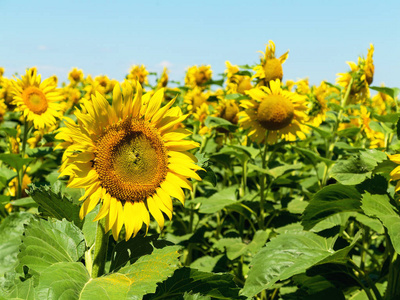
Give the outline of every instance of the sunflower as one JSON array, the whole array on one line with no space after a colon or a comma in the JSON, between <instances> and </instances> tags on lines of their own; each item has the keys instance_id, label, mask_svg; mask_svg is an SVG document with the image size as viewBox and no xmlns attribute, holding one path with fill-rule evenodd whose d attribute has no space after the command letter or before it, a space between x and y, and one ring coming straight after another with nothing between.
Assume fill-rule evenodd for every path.
<instances>
[{"instance_id":1,"label":"sunflower","mask_svg":"<svg viewBox=\"0 0 400 300\"><path fill-rule=\"evenodd\" d=\"M373 59L374 47L371 43L368 51L367 58L359 57L357 64L353 62L346 62L350 67L350 71L346 73L338 73L336 82L344 88L342 93L346 93L352 79L353 81L350 91L348 103L356 103L360 101L364 101L370 97L369 86L373 82L374 68Z\"/></svg>"},{"instance_id":2,"label":"sunflower","mask_svg":"<svg viewBox=\"0 0 400 300\"><path fill-rule=\"evenodd\" d=\"M186 86L195 87L203 87L207 81L211 80L212 74L211 66L209 65L207 66L203 65L199 67L197 65L190 67L187 71L185 78L185 84Z\"/></svg>"},{"instance_id":3,"label":"sunflower","mask_svg":"<svg viewBox=\"0 0 400 300\"><path fill-rule=\"evenodd\" d=\"M239 67L236 65L232 65L228 60L224 63L226 64L226 68L225 73L227 77L226 83L227 87L227 93L230 94L236 93L240 93L244 94L246 90L248 90L252 88L251 80L250 76L235 74L240 71Z\"/></svg>"},{"instance_id":4,"label":"sunflower","mask_svg":"<svg viewBox=\"0 0 400 300\"><path fill-rule=\"evenodd\" d=\"M231 99L230 100L226 99L221 99L218 103L215 114L213 114L217 117L222 118L232 123L233 124L237 124L238 122L239 116L238 118L239 109L238 105L237 105L235 100Z\"/></svg>"},{"instance_id":5,"label":"sunflower","mask_svg":"<svg viewBox=\"0 0 400 300\"><path fill-rule=\"evenodd\" d=\"M169 72L167 68L165 66L164 68L160 78L158 79L156 88L157 90L161 88L165 88L167 86L169 78L168 75Z\"/></svg>"},{"instance_id":6,"label":"sunflower","mask_svg":"<svg viewBox=\"0 0 400 300\"><path fill-rule=\"evenodd\" d=\"M82 82L84 77L83 72L82 70L78 69L75 67L70 71L68 75L68 79L69 79L72 85L76 85L77 83Z\"/></svg>"},{"instance_id":7,"label":"sunflower","mask_svg":"<svg viewBox=\"0 0 400 300\"><path fill-rule=\"evenodd\" d=\"M186 93L184 97L184 101L187 105L187 110L193 113L204 103L206 103L208 107L207 99L209 98L210 94L209 92L204 92L201 88L196 86L192 89L191 89Z\"/></svg>"},{"instance_id":8,"label":"sunflower","mask_svg":"<svg viewBox=\"0 0 400 300\"><path fill-rule=\"evenodd\" d=\"M82 219L101 201L102 205L95 221L105 218L107 232L111 229L116 241L124 224L127 240L138 233L144 223L147 231L151 213L161 229L164 225L164 214L171 220L173 208L171 197L176 198L184 204L185 196L182 188L193 189L188 178L201 179L194 171L202 169L195 164L196 158L186 151L198 147L198 143L183 139L192 133L184 128L175 129L187 116L183 115L179 107L170 108L176 99L171 100L166 106L160 107L163 99L164 89L160 89L150 98L149 94L142 95L142 87L137 83L137 92L133 98L133 88L128 82L121 86L114 86L112 105L99 93L92 97L92 101L82 100L85 114L78 110L75 114L78 123L66 119L65 126L55 137L64 141L59 147L66 148L59 176L70 175L68 187L85 188L85 194L79 199L84 201L79 214Z\"/></svg>"},{"instance_id":9,"label":"sunflower","mask_svg":"<svg viewBox=\"0 0 400 300\"><path fill-rule=\"evenodd\" d=\"M128 79L135 82L138 81L141 85L146 84L148 84L148 80L147 75L149 75L149 73L146 69L144 65L139 66L137 65L133 65L130 70L128 76L127 74L127 79Z\"/></svg>"},{"instance_id":10,"label":"sunflower","mask_svg":"<svg viewBox=\"0 0 400 300\"><path fill-rule=\"evenodd\" d=\"M396 168L391 171L390 176L391 177L390 180L394 181L398 181L397 182L395 189L395 192L398 192L400 189L400 180L399 182L400 176L400 166L397 166ZM388 155L389 159L395 163L400 164L400 154L396 154L392 155Z\"/></svg>"},{"instance_id":11,"label":"sunflower","mask_svg":"<svg viewBox=\"0 0 400 300\"><path fill-rule=\"evenodd\" d=\"M4 120L4 117L7 111L7 107L5 103L4 99L0 99L0 122L1 124Z\"/></svg>"},{"instance_id":12,"label":"sunflower","mask_svg":"<svg viewBox=\"0 0 400 300\"><path fill-rule=\"evenodd\" d=\"M266 136L266 131L268 131L268 137L267 142L270 144L274 143L280 138L290 141L296 140L296 136L303 140L306 136L304 134L308 132L308 128L304 123L307 118L305 112L308 108L305 104L305 97L285 90L281 90L281 81L279 79L270 82L270 88L266 87L256 88L250 90L245 93L251 97L251 100L241 100L241 105L245 110L239 113L239 124L245 129L250 129L248 136L254 141L258 143L263 142Z\"/></svg>"},{"instance_id":13,"label":"sunflower","mask_svg":"<svg viewBox=\"0 0 400 300\"><path fill-rule=\"evenodd\" d=\"M381 92L379 92L371 98L371 105L374 109L378 115L386 115L389 111L390 113L394 111L395 109L395 102L392 97L388 95ZM385 85L381 85L382 88Z\"/></svg>"},{"instance_id":14,"label":"sunflower","mask_svg":"<svg viewBox=\"0 0 400 300\"><path fill-rule=\"evenodd\" d=\"M3 76L5 69L2 67L0 67L0 78Z\"/></svg>"},{"instance_id":15,"label":"sunflower","mask_svg":"<svg viewBox=\"0 0 400 300\"><path fill-rule=\"evenodd\" d=\"M63 96L56 87L52 78L48 78L41 82L41 76L37 74L36 68L26 69L26 75L16 81L12 80L14 99L12 104L16 105L16 111L24 112L22 113L27 119L27 121L33 121L33 124L36 129L40 129L55 124L57 118L62 118L61 108L63 107L57 102L63 100Z\"/></svg>"},{"instance_id":16,"label":"sunflower","mask_svg":"<svg viewBox=\"0 0 400 300\"><path fill-rule=\"evenodd\" d=\"M365 133L366 137L369 139L370 143L370 148L381 148L385 146L385 135L383 132L375 131L370 127L371 117L370 118L370 113L365 106L362 105L360 108L361 127L361 131Z\"/></svg>"},{"instance_id":17,"label":"sunflower","mask_svg":"<svg viewBox=\"0 0 400 300\"><path fill-rule=\"evenodd\" d=\"M252 78L258 78L260 85L266 85L272 80L278 79L281 81L283 77L283 72L282 65L288 57L289 50L278 58L275 57L275 46L274 42L270 40L266 47L265 53L261 52L263 56L259 59L261 60L260 65L255 66L253 69L256 73Z\"/></svg>"},{"instance_id":18,"label":"sunflower","mask_svg":"<svg viewBox=\"0 0 400 300\"><path fill-rule=\"evenodd\" d=\"M327 99L326 101L327 94L330 89L328 85L324 82L321 82L320 86L316 87L312 86L307 96L309 100L310 107L308 113L307 113L309 117L309 121L314 127L318 127L321 123L325 121L326 117L326 114L328 110Z\"/></svg>"}]
</instances>

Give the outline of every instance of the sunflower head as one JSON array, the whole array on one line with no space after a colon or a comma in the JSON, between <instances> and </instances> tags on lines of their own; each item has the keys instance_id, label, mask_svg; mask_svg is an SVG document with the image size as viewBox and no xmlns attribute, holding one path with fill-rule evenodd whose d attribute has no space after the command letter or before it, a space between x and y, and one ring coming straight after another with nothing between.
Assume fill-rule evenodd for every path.
<instances>
[{"instance_id":1,"label":"sunflower head","mask_svg":"<svg viewBox=\"0 0 400 300\"><path fill-rule=\"evenodd\" d=\"M227 93L229 94L236 93L240 93L244 94L245 91L251 89L252 87L251 81L251 77L250 76L242 75L237 75L236 73L240 71L239 67L237 65L233 65L228 61L226 61L226 65L227 69L225 71L227 78L226 84L227 86Z\"/></svg>"},{"instance_id":2,"label":"sunflower head","mask_svg":"<svg viewBox=\"0 0 400 300\"><path fill-rule=\"evenodd\" d=\"M5 69L2 67L0 67L0 78L3 76Z\"/></svg>"},{"instance_id":3,"label":"sunflower head","mask_svg":"<svg viewBox=\"0 0 400 300\"><path fill-rule=\"evenodd\" d=\"M12 81L13 87L14 100L12 104L16 105L16 111L21 111L28 121L33 121L33 124L36 129L40 129L55 124L57 119L62 117L61 110L61 105L57 102L63 100L63 96L56 87L53 79L49 78L41 82L41 76L37 74L36 68L26 69L26 75L19 79Z\"/></svg>"},{"instance_id":4,"label":"sunflower head","mask_svg":"<svg viewBox=\"0 0 400 300\"><path fill-rule=\"evenodd\" d=\"M134 82L138 81L141 85L146 84L148 84L148 77L149 73L145 67L144 65L139 66L137 65L133 65L130 70L128 76L127 74L127 79L128 79Z\"/></svg>"},{"instance_id":5,"label":"sunflower head","mask_svg":"<svg viewBox=\"0 0 400 300\"><path fill-rule=\"evenodd\" d=\"M5 103L4 99L0 99L0 123L1 123L4 121L4 117L7 111L7 105Z\"/></svg>"},{"instance_id":6,"label":"sunflower head","mask_svg":"<svg viewBox=\"0 0 400 300\"><path fill-rule=\"evenodd\" d=\"M211 66L207 66L203 65L199 67L196 65L191 67L187 70L187 71L185 79L185 83L187 86L194 87L203 87L207 81L211 80L212 73Z\"/></svg>"},{"instance_id":7,"label":"sunflower head","mask_svg":"<svg viewBox=\"0 0 400 300\"><path fill-rule=\"evenodd\" d=\"M245 129L250 129L248 134L251 139L259 143L263 142L266 136L268 130L268 143L274 143L280 138L291 141L295 140L296 136L302 139L306 138L305 134L308 130L304 123L307 117L305 113L307 107L305 104L305 97L281 89L280 80L270 81L270 88L266 87L256 88L250 90L246 92L251 98L251 100L241 100L241 106L246 110L239 112L239 124Z\"/></svg>"},{"instance_id":8,"label":"sunflower head","mask_svg":"<svg viewBox=\"0 0 400 300\"><path fill-rule=\"evenodd\" d=\"M258 78L261 85L267 85L270 81L278 79L281 81L283 77L283 72L282 65L288 57L288 51L282 55L278 58L276 58L275 53L275 45L273 41L269 41L269 43L267 44L265 53L261 52L263 55L260 60L260 64L253 68L256 73L253 77Z\"/></svg>"},{"instance_id":9,"label":"sunflower head","mask_svg":"<svg viewBox=\"0 0 400 300\"><path fill-rule=\"evenodd\" d=\"M83 81L83 76L84 78L83 71L79 69L78 69L75 67L70 71L68 75L68 79L70 80L71 84L75 85L76 84L82 81Z\"/></svg>"},{"instance_id":10,"label":"sunflower head","mask_svg":"<svg viewBox=\"0 0 400 300\"><path fill-rule=\"evenodd\" d=\"M157 82L157 89L164 88L167 86L169 78L168 75L168 70L165 66L161 75L161 76Z\"/></svg>"},{"instance_id":11,"label":"sunflower head","mask_svg":"<svg viewBox=\"0 0 400 300\"><path fill-rule=\"evenodd\" d=\"M121 86L114 86L112 106L99 92L90 100L82 99L82 108L75 113L78 123L66 119L66 127L60 129L57 138L66 141L59 146L66 148L60 174L70 176L69 187L85 188L80 216L82 218L100 202L101 208L95 220L106 218L106 231L112 229L114 238L118 239L121 228L125 225L126 239L138 233L144 223L147 231L151 214L162 229L164 225L164 213L168 218L172 217L172 197L184 202L185 196L182 188L191 189L191 183L188 178L201 180L195 171L202 168L197 166L195 157L187 151L199 146L194 141L183 139L191 134L179 124L186 118L178 107L171 108L175 100L171 100L166 106L161 107L161 103L164 98L164 88L154 93L148 93L143 96L141 86L137 82L135 96L130 82L126 82Z\"/></svg>"},{"instance_id":12,"label":"sunflower head","mask_svg":"<svg viewBox=\"0 0 400 300\"><path fill-rule=\"evenodd\" d=\"M228 100L222 99L216 109L217 113L216 112L216 116L224 119L232 123L233 124L237 124L238 120L239 107L238 106L235 101L236 100Z\"/></svg>"}]
</instances>

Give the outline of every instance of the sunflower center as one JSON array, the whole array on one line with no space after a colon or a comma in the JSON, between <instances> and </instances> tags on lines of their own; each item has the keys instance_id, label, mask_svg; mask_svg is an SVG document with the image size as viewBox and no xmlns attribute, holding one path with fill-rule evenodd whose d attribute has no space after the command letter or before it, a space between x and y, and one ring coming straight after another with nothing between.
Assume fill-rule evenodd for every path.
<instances>
[{"instance_id":1,"label":"sunflower center","mask_svg":"<svg viewBox=\"0 0 400 300\"><path fill-rule=\"evenodd\" d=\"M96 144L94 167L98 174L100 182L110 195L121 201L141 201L154 194L156 190L165 179L168 169L167 151L159 133L148 123L143 120L126 119L125 121L110 125L106 128L104 133L99 139Z\"/></svg>"},{"instance_id":2,"label":"sunflower center","mask_svg":"<svg viewBox=\"0 0 400 300\"><path fill-rule=\"evenodd\" d=\"M237 105L232 101L229 101L226 105L226 107L222 110L221 115L221 117L229 121L234 124L237 124L238 120L237 112L238 113L239 113L239 109Z\"/></svg>"},{"instance_id":3,"label":"sunflower center","mask_svg":"<svg viewBox=\"0 0 400 300\"><path fill-rule=\"evenodd\" d=\"M283 76L283 71L281 63L278 58L267 59L264 66L265 78L266 83L270 82L269 81L278 79L282 80Z\"/></svg>"},{"instance_id":4,"label":"sunflower center","mask_svg":"<svg viewBox=\"0 0 400 300\"><path fill-rule=\"evenodd\" d=\"M292 102L287 98L280 95L270 95L260 103L257 113L257 117L258 121L265 129L270 130L278 130L284 128L289 125L292 121L294 116L294 108Z\"/></svg>"},{"instance_id":5,"label":"sunflower center","mask_svg":"<svg viewBox=\"0 0 400 300\"><path fill-rule=\"evenodd\" d=\"M25 104L29 109L31 111L36 114L40 115L46 111L48 107L48 103L46 97L42 91L39 88L31 86L29 87L23 91L22 96L23 100Z\"/></svg>"}]
</instances>

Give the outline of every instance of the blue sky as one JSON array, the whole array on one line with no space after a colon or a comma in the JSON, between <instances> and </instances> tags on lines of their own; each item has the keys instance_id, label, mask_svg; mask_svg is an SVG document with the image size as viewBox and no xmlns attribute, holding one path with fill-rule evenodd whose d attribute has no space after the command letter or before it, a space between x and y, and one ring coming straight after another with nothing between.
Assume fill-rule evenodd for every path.
<instances>
[{"instance_id":1,"label":"blue sky","mask_svg":"<svg viewBox=\"0 0 400 300\"><path fill-rule=\"evenodd\" d=\"M278 57L289 49L289 57L284 66L284 80L309 77L310 83L317 84L324 79L334 83L337 73L349 70L346 61L356 61L359 55L366 55L370 43L374 44L375 75L373 85L385 84L391 87L400 87L400 61L399 57L400 41L400 1L284 1L172 1L8 1L0 0L1 21L0 32L0 65L6 68L5 76L10 77L16 72L23 73L26 67L37 66L43 78L56 74L62 82L66 80L68 72L75 66L83 69L85 74L99 75L104 74L121 81L133 64L144 64L150 71L160 72L165 65L170 69L170 79L182 80L187 67L191 65L211 64L214 74L223 73L226 59L235 64L249 64L258 63L260 54L256 51L263 51L269 39L275 42Z\"/></svg>"}]
</instances>

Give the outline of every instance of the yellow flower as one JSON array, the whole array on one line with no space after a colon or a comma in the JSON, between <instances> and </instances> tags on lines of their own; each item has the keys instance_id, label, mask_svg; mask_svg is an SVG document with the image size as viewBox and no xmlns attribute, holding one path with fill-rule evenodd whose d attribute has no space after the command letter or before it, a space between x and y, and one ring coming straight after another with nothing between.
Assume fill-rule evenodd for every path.
<instances>
[{"instance_id":1,"label":"yellow flower","mask_svg":"<svg viewBox=\"0 0 400 300\"><path fill-rule=\"evenodd\" d=\"M288 57L289 50L278 58L275 57L275 46L274 42L270 40L266 47L265 53L259 51L264 55L259 59L261 60L260 65L255 66L253 70L257 73L252 77L260 79L260 85L266 85L272 80L278 79L281 81L283 77L283 72L282 65Z\"/></svg>"},{"instance_id":2,"label":"yellow flower","mask_svg":"<svg viewBox=\"0 0 400 300\"><path fill-rule=\"evenodd\" d=\"M83 80L84 74L83 76L83 71L79 69L79 70L75 67L70 71L68 75L68 79L69 79L72 85L75 85Z\"/></svg>"},{"instance_id":3,"label":"yellow flower","mask_svg":"<svg viewBox=\"0 0 400 300\"><path fill-rule=\"evenodd\" d=\"M6 104L9 105L10 105L13 100L12 88L11 81L5 77L1 77L0 80L0 99L4 99Z\"/></svg>"},{"instance_id":4,"label":"yellow flower","mask_svg":"<svg viewBox=\"0 0 400 300\"><path fill-rule=\"evenodd\" d=\"M373 57L374 49L372 43L368 52L367 59L360 57L358 59L358 65L353 62L347 62L351 69L351 71L344 73L338 73L336 82L344 88L342 93L346 93L352 78L353 82L351 86L348 103L356 103L364 100L370 97L369 86L372 82L374 73Z\"/></svg>"},{"instance_id":5,"label":"yellow flower","mask_svg":"<svg viewBox=\"0 0 400 300\"><path fill-rule=\"evenodd\" d=\"M41 76L37 74L36 68L26 69L26 75L16 81L12 81L13 87L14 101L11 103L17 106L15 110L22 112L28 121L33 121L33 124L36 129L40 129L55 124L57 118L62 118L61 109L61 104L57 103L63 99L63 97L59 91L51 78L46 79L41 83Z\"/></svg>"},{"instance_id":6,"label":"yellow flower","mask_svg":"<svg viewBox=\"0 0 400 300\"><path fill-rule=\"evenodd\" d=\"M302 139L306 138L305 133L308 132L308 127L303 123L307 118L305 112L308 108L305 104L305 97L285 90L281 90L281 81L279 79L270 82L270 88L266 87L256 88L250 90L246 92L251 98L251 100L241 100L241 105L245 110L239 113L239 124L245 129L250 129L248 136L259 144L265 140L266 132L268 130L268 138L267 142L271 144L276 142L280 138L288 141L292 141L296 140L296 136Z\"/></svg>"},{"instance_id":7,"label":"yellow flower","mask_svg":"<svg viewBox=\"0 0 400 300\"><path fill-rule=\"evenodd\" d=\"M146 69L144 65L139 66L135 65L133 65L130 70L129 74L127 75L127 79L128 79L135 82L138 81L141 85L146 84L148 84L148 80L147 76L149 73Z\"/></svg>"},{"instance_id":8,"label":"yellow flower","mask_svg":"<svg viewBox=\"0 0 400 300\"><path fill-rule=\"evenodd\" d=\"M395 188L395 192L398 192L400 188L400 181L398 181L400 178L400 166L397 166L396 168L391 171L390 176L391 177L390 180L397 181L396 187ZM394 155L388 155L389 159L394 162L398 164L400 164L400 154L396 154Z\"/></svg>"},{"instance_id":9,"label":"yellow flower","mask_svg":"<svg viewBox=\"0 0 400 300\"><path fill-rule=\"evenodd\" d=\"M239 111L239 108L234 99L229 100L225 99L221 99L218 104L216 108L216 113L214 114L217 118L218 117L222 118L232 123L233 124L237 124L239 119L238 115Z\"/></svg>"},{"instance_id":10,"label":"yellow flower","mask_svg":"<svg viewBox=\"0 0 400 300\"><path fill-rule=\"evenodd\" d=\"M161 88L165 88L167 86L169 78L168 77L168 71L166 67L164 67L163 71L160 78L159 79L157 83L157 87L156 88L157 90Z\"/></svg>"},{"instance_id":11,"label":"yellow flower","mask_svg":"<svg viewBox=\"0 0 400 300\"><path fill-rule=\"evenodd\" d=\"M366 137L370 140L370 148L374 148L383 147L385 146L385 137L384 133L377 131L372 130L370 126L371 119L370 117L370 113L365 106L361 106L360 110L361 124L361 131L365 133Z\"/></svg>"},{"instance_id":12,"label":"yellow flower","mask_svg":"<svg viewBox=\"0 0 400 300\"><path fill-rule=\"evenodd\" d=\"M5 103L4 99L0 99L0 122L1 124L4 120L4 117L7 111L7 107Z\"/></svg>"},{"instance_id":13,"label":"yellow flower","mask_svg":"<svg viewBox=\"0 0 400 300\"><path fill-rule=\"evenodd\" d=\"M372 106L377 113L377 114L382 115L386 115L388 112L388 108L390 114L395 106L395 102L392 97L386 94L379 92L374 96L372 98ZM384 84L380 86L384 87Z\"/></svg>"},{"instance_id":14,"label":"yellow flower","mask_svg":"<svg viewBox=\"0 0 400 300\"><path fill-rule=\"evenodd\" d=\"M310 104L310 108L308 112L309 120L314 127L318 127L321 123L325 121L326 117L326 113L328 110L327 102L326 98L330 90L329 86L325 82L321 82L320 86L318 87L313 86L308 94L309 104Z\"/></svg>"},{"instance_id":15,"label":"yellow flower","mask_svg":"<svg viewBox=\"0 0 400 300\"><path fill-rule=\"evenodd\" d=\"M196 112L197 108L201 106L204 102L205 104L210 95L209 93L205 93L201 88L196 86L195 88L189 90L184 97L184 103L188 104L187 106L187 110L191 112Z\"/></svg>"},{"instance_id":16,"label":"yellow flower","mask_svg":"<svg viewBox=\"0 0 400 300\"><path fill-rule=\"evenodd\" d=\"M5 69L2 67L0 67L0 78L3 76Z\"/></svg>"},{"instance_id":17,"label":"yellow flower","mask_svg":"<svg viewBox=\"0 0 400 300\"><path fill-rule=\"evenodd\" d=\"M192 133L184 128L175 129L187 116L183 115L179 107L170 108L176 99L171 100L166 106L160 108L164 92L161 88L150 98L149 94L142 95L141 85L137 83L137 92L133 98L133 88L128 82L121 87L117 84L114 88L112 105L99 93L92 97L92 101L83 100L82 105L87 114L80 111L75 112L78 122L77 124L71 120L65 120L66 127L61 128L56 138L66 141L59 146L65 148L60 176L69 175L69 187L86 189L80 200L84 200L80 213L81 219L101 201L102 205L95 221L105 218L107 231L112 229L113 237L117 240L122 226L125 225L126 239L136 235L143 225L148 229L151 214L162 229L164 225L164 213L171 220L173 208L171 197L175 197L184 204L185 196L182 188L192 189L191 183L187 178L201 179L194 171L202 169L195 164L196 158L186 150L198 147L198 143L183 139Z\"/></svg>"},{"instance_id":18,"label":"yellow flower","mask_svg":"<svg viewBox=\"0 0 400 300\"><path fill-rule=\"evenodd\" d=\"M227 69L226 68L225 72L227 75L227 79L226 83L227 87L227 93L230 94L236 93L240 93L244 94L246 90L248 90L252 88L251 80L251 76L239 75L235 74L240 71L238 66L237 65L233 65L228 61L225 62Z\"/></svg>"},{"instance_id":19,"label":"yellow flower","mask_svg":"<svg viewBox=\"0 0 400 300\"><path fill-rule=\"evenodd\" d=\"M212 72L211 67L210 65L206 66L203 65L199 67L196 65L188 68L185 79L185 85L192 87L202 87L207 81L211 80Z\"/></svg>"}]
</instances>

